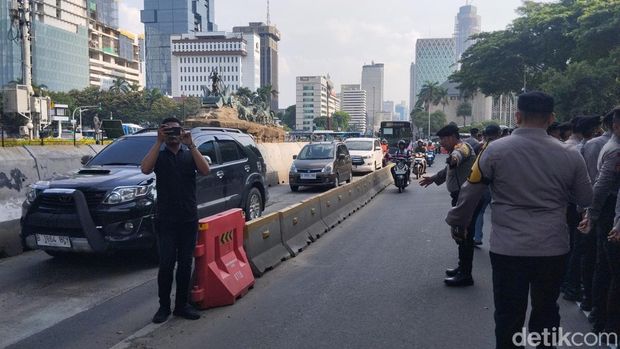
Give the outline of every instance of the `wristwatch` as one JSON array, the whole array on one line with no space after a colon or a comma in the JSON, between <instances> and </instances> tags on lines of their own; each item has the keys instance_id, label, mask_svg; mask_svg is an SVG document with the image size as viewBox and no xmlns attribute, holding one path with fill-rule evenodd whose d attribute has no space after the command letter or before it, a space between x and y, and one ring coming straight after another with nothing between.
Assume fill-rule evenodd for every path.
<instances>
[{"instance_id":1,"label":"wristwatch","mask_svg":"<svg viewBox=\"0 0 620 349\"><path fill-rule=\"evenodd\" d=\"M191 150L197 147L196 146L195 144L191 144L187 146L189 150Z\"/></svg>"}]
</instances>

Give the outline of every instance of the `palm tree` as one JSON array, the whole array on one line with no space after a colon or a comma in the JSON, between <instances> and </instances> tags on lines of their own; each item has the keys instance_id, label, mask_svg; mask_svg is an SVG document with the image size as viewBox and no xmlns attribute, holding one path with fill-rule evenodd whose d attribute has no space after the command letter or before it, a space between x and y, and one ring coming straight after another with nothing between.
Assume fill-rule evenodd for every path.
<instances>
[{"instance_id":1,"label":"palm tree","mask_svg":"<svg viewBox=\"0 0 620 349\"><path fill-rule=\"evenodd\" d=\"M117 78L109 89L110 92L120 93L124 94L128 93L131 89L131 84L130 86L129 82L122 78Z\"/></svg>"},{"instance_id":2,"label":"palm tree","mask_svg":"<svg viewBox=\"0 0 620 349\"><path fill-rule=\"evenodd\" d=\"M472 106L469 102L465 101L461 103L457 109L457 116L463 117L464 121L463 125L465 128L466 124L466 118L472 115Z\"/></svg>"},{"instance_id":3,"label":"palm tree","mask_svg":"<svg viewBox=\"0 0 620 349\"><path fill-rule=\"evenodd\" d=\"M439 87L437 97L434 102L435 105L440 104L442 105L442 111L445 112L445 108L449 103L448 89L447 88Z\"/></svg>"},{"instance_id":4,"label":"palm tree","mask_svg":"<svg viewBox=\"0 0 620 349\"><path fill-rule=\"evenodd\" d=\"M416 107L420 107L424 106L428 114L428 135L430 138L431 125L430 118L431 110L430 112L431 105L438 105L440 101L438 98L442 93L441 91L442 89L437 82L432 82L426 81L422 87L418 95L418 102L416 103Z\"/></svg>"}]
</instances>

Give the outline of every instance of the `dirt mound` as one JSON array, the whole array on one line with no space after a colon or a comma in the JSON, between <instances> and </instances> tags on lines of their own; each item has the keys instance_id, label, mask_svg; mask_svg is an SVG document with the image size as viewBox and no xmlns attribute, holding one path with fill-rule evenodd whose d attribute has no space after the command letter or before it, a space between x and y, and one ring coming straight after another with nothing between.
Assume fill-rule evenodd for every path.
<instances>
[{"instance_id":1,"label":"dirt mound","mask_svg":"<svg viewBox=\"0 0 620 349\"><path fill-rule=\"evenodd\" d=\"M201 108L198 114L184 121L184 125L191 127L199 127L203 126L233 128L238 129L255 137L257 142L268 143L284 142L285 137L285 133L282 128L275 126L267 126L239 119L237 110L230 107L224 107L219 109L209 108Z\"/></svg>"}]
</instances>

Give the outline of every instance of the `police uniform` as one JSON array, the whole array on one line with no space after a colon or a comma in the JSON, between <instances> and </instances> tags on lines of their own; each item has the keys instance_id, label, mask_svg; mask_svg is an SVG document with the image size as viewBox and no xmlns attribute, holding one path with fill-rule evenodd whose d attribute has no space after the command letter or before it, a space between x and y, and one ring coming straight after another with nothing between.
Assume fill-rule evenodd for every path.
<instances>
[{"instance_id":1,"label":"police uniform","mask_svg":"<svg viewBox=\"0 0 620 349\"><path fill-rule=\"evenodd\" d=\"M567 203L571 197L581 206L589 206L592 196L592 188L583 158L576 150L568 148L546 133L545 128L529 128L519 127L510 136L494 141L482 153L472 172L471 180L463 186L457 205L449 213L445 221L452 226L467 226L472 217L473 209L485 190L486 186L490 186L492 195L492 229L490 241L490 250L493 278L497 348L516 348L512 340L513 335L523 329L528 305L528 293L531 293L532 307L529 324L530 331L541 333L545 330L552 332L552 327L559 327L560 319L557 301L570 246L565 221ZM531 92L519 96L518 108L520 112L551 114L553 110L553 98L538 92Z\"/></svg>"},{"instance_id":2,"label":"police uniform","mask_svg":"<svg viewBox=\"0 0 620 349\"><path fill-rule=\"evenodd\" d=\"M455 166L446 165L446 167L433 176L431 178L436 185L442 185L445 181L447 189L450 193L452 206L456 205L459 195L461 187L470 175L475 158L474 152L471 146L467 142L460 141L454 148L447 161L453 159L457 161ZM449 286L468 286L473 284L473 280L471 276L474 250L474 239L475 221L472 221L469 227L473 233L467 235L465 239L457 242L458 246L458 267L455 269L450 269L446 271L447 277L444 281Z\"/></svg>"}]
</instances>

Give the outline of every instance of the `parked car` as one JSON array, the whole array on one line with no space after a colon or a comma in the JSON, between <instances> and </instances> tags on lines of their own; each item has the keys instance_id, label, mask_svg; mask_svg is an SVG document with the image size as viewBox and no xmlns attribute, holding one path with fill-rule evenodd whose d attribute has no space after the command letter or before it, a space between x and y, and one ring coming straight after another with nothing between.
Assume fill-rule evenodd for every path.
<instances>
[{"instance_id":1,"label":"parked car","mask_svg":"<svg viewBox=\"0 0 620 349\"><path fill-rule=\"evenodd\" d=\"M351 157L347 148L343 142L336 141L332 142L316 142L305 145L297 156L292 157L294 160L289 172L289 183L292 191L298 191L300 186L319 186L338 187L343 181L349 183L352 179L352 168Z\"/></svg>"},{"instance_id":2,"label":"parked car","mask_svg":"<svg viewBox=\"0 0 620 349\"><path fill-rule=\"evenodd\" d=\"M383 167L383 154L379 140L371 138L350 138L345 141L345 143L351 155L352 160L353 172L372 172Z\"/></svg>"},{"instance_id":3,"label":"parked car","mask_svg":"<svg viewBox=\"0 0 620 349\"><path fill-rule=\"evenodd\" d=\"M62 255L72 252L106 252L124 249L155 249L154 218L157 197L154 174L146 175L141 172L140 163L156 140L157 134L155 130L143 130L134 134L121 137L108 146L93 158L83 159L84 167L77 171L33 184L23 205L21 238L26 247L45 250L49 255ZM205 217L233 208L243 208L247 221L261 216L268 198L268 193L265 181L266 167L263 157L250 136L234 129L214 128L192 128L192 135L199 150L209 160L211 171L207 176L197 175L197 200L199 217Z\"/></svg>"}]
</instances>

